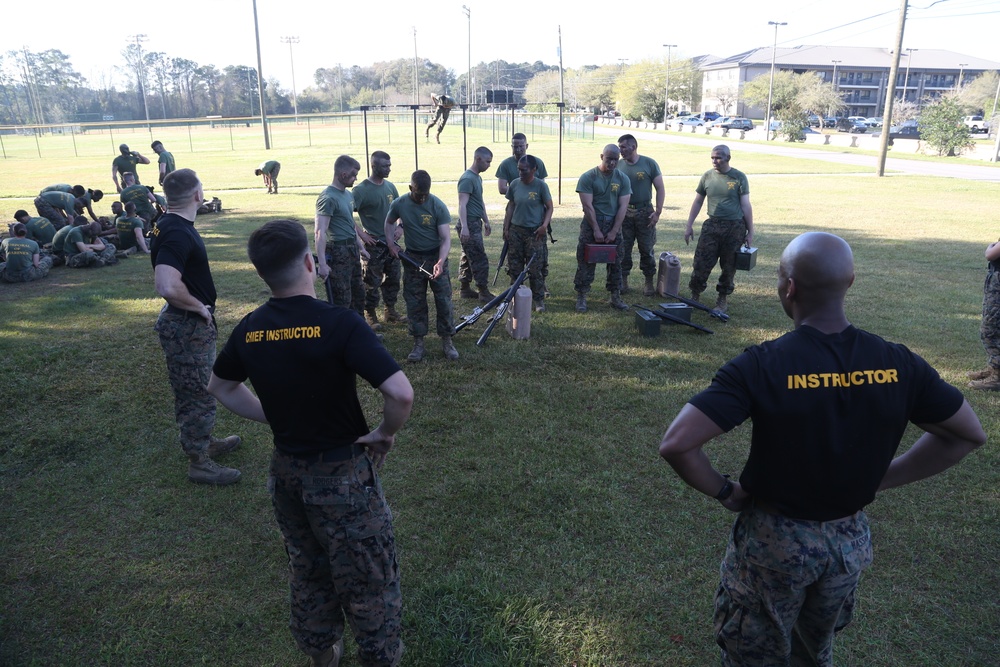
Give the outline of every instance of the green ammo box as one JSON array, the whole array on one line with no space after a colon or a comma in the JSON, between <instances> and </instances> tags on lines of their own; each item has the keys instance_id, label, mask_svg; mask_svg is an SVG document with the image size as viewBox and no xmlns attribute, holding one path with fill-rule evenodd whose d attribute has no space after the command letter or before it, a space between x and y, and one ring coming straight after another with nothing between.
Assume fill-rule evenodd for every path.
<instances>
[{"instance_id":1,"label":"green ammo box","mask_svg":"<svg viewBox=\"0 0 1000 667\"><path fill-rule=\"evenodd\" d=\"M635 315L635 321L637 329L642 336L649 337L654 337L659 335L662 320L653 313L645 310L636 310Z\"/></svg>"},{"instance_id":2,"label":"green ammo box","mask_svg":"<svg viewBox=\"0 0 1000 667\"><path fill-rule=\"evenodd\" d=\"M661 303L659 305L662 310L668 314L675 316L687 322L691 322L693 308L687 304L681 303ZM665 323L669 325L677 324L669 320L664 320Z\"/></svg>"}]
</instances>

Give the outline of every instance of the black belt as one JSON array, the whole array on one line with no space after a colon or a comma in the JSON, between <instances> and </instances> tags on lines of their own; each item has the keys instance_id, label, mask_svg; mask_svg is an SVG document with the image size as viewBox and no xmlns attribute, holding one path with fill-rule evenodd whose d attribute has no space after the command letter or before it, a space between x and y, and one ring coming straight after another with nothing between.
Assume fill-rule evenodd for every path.
<instances>
[{"instance_id":1,"label":"black belt","mask_svg":"<svg viewBox=\"0 0 1000 667\"><path fill-rule=\"evenodd\" d=\"M745 218L733 219L723 219L711 216L709 216L708 219L711 222L743 222Z\"/></svg>"},{"instance_id":2,"label":"black belt","mask_svg":"<svg viewBox=\"0 0 1000 667\"><path fill-rule=\"evenodd\" d=\"M175 315L184 317L191 316L201 316L196 312L178 308L168 303L165 308L165 312ZM216 306L208 305L209 312L214 315L215 307Z\"/></svg>"},{"instance_id":3,"label":"black belt","mask_svg":"<svg viewBox=\"0 0 1000 667\"><path fill-rule=\"evenodd\" d=\"M348 246L357 244L356 238L347 239L338 241L328 241L327 244L329 246Z\"/></svg>"},{"instance_id":4,"label":"black belt","mask_svg":"<svg viewBox=\"0 0 1000 667\"><path fill-rule=\"evenodd\" d=\"M612 221L614 220L615 216L611 216L601 215L595 213L595 219L597 223Z\"/></svg>"},{"instance_id":5,"label":"black belt","mask_svg":"<svg viewBox=\"0 0 1000 667\"><path fill-rule=\"evenodd\" d=\"M316 463L333 463L349 460L365 452L365 446L354 442L353 444L310 454L292 454L281 452L283 454L290 457L309 464Z\"/></svg>"},{"instance_id":6,"label":"black belt","mask_svg":"<svg viewBox=\"0 0 1000 667\"><path fill-rule=\"evenodd\" d=\"M651 205L651 200L640 203L636 203L630 202L629 204L629 208L634 208L638 209L645 208Z\"/></svg>"}]
</instances>

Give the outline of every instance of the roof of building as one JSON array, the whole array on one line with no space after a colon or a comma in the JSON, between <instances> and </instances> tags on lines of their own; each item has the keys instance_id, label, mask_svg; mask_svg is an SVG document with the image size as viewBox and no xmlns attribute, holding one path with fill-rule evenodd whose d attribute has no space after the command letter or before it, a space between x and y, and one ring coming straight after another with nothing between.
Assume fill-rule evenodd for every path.
<instances>
[{"instance_id":1,"label":"roof of building","mask_svg":"<svg viewBox=\"0 0 1000 667\"><path fill-rule=\"evenodd\" d=\"M893 53L886 48L807 45L788 48L780 47L773 51L775 64L780 67L831 68L834 60L840 61L842 67L867 67L885 69L892 65ZM914 49L909 52L904 51L900 59L901 66L905 66L908 58L911 68L957 70L961 67L970 71L1000 69L1000 63L941 49ZM739 66L770 65L772 58L772 47L762 47L716 60L702 63L701 69L721 69Z\"/></svg>"}]
</instances>

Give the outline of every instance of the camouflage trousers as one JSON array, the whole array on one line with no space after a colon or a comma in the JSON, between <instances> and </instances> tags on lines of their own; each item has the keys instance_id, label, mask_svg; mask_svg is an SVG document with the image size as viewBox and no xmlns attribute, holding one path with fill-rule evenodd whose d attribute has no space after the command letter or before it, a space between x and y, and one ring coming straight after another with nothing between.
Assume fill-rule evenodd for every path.
<instances>
[{"instance_id":1,"label":"camouflage trousers","mask_svg":"<svg viewBox=\"0 0 1000 667\"><path fill-rule=\"evenodd\" d=\"M577 260L577 269L574 280L574 288L577 293L589 293L591 285L594 282L596 263L586 263L584 259L585 244L595 243L593 231L585 217L581 224L576 256ZM622 236L619 232L614 242L617 246L615 262L606 264L606 289L610 292L620 291L622 278L621 263L623 253ZM598 216L598 225L605 235L613 226L613 218L605 216Z\"/></svg>"},{"instance_id":2,"label":"camouflage trousers","mask_svg":"<svg viewBox=\"0 0 1000 667\"><path fill-rule=\"evenodd\" d=\"M452 294L448 263L446 258L442 275L432 280L408 263L403 268L403 290L408 320L408 331L411 336L426 336L429 330L429 309L427 299L427 289L429 285L434 298L436 314L436 331L439 336L449 336L454 334L454 329L451 298ZM428 253L420 253L413 251L407 251L409 255L430 271L438 259L438 251Z\"/></svg>"},{"instance_id":3,"label":"camouflage trousers","mask_svg":"<svg viewBox=\"0 0 1000 667\"><path fill-rule=\"evenodd\" d=\"M362 272L359 249L357 243L352 241L348 244L326 244L326 258L330 271L329 275L332 285L335 305L355 310L358 314L363 314L365 299L365 289L362 277Z\"/></svg>"},{"instance_id":4,"label":"camouflage trousers","mask_svg":"<svg viewBox=\"0 0 1000 667\"><path fill-rule=\"evenodd\" d=\"M715 600L715 639L722 649L722 665L729 667L768 667L779 665L832 667L832 645L834 634L850 624L855 604L855 592L861 572L871 564L873 556L867 517L863 512L834 521L820 522L791 519L757 509L742 511L736 520L721 570L721 581Z\"/></svg>"},{"instance_id":5,"label":"camouflage trousers","mask_svg":"<svg viewBox=\"0 0 1000 667\"><path fill-rule=\"evenodd\" d=\"M370 255L368 260L362 259L362 274L365 291L365 299L364 306L366 310L373 310L379 305L380 294L386 306L395 307L400 289L400 281L401 277L400 260L393 258L387 247L381 246L371 246L367 248Z\"/></svg>"},{"instance_id":6,"label":"camouflage trousers","mask_svg":"<svg viewBox=\"0 0 1000 667\"><path fill-rule=\"evenodd\" d=\"M53 260L50 255L40 256L38 268L31 265L19 273L15 274L6 270L7 262L0 263L0 280L10 283L27 282L46 277L53 265Z\"/></svg>"},{"instance_id":7,"label":"camouflage trousers","mask_svg":"<svg viewBox=\"0 0 1000 667\"><path fill-rule=\"evenodd\" d=\"M703 223L694 255L692 273L689 285L692 292L700 293L705 291L708 279L717 262L721 270L716 289L720 295L730 295L734 290L734 281L736 261L735 254L746 239L747 228L744 220L731 221L710 218Z\"/></svg>"},{"instance_id":8,"label":"camouflage trousers","mask_svg":"<svg viewBox=\"0 0 1000 667\"><path fill-rule=\"evenodd\" d=\"M104 250L97 252L90 250L83 252L71 254L66 257L66 266L72 268L77 268L98 267L115 264L119 261L115 254L117 250L115 246L106 242Z\"/></svg>"},{"instance_id":9,"label":"camouflage trousers","mask_svg":"<svg viewBox=\"0 0 1000 667\"><path fill-rule=\"evenodd\" d=\"M318 655L338 641L344 635L345 615L358 645L360 665L396 666L402 656L400 575L395 549L391 512L385 500L380 480L368 456L356 447L353 457L340 461L309 461L275 451L272 456L268 486L277 522L282 534L288 556L291 599L290 630L299 648L308 655Z\"/></svg>"},{"instance_id":10,"label":"camouflage trousers","mask_svg":"<svg viewBox=\"0 0 1000 667\"><path fill-rule=\"evenodd\" d=\"M438 126L437 131L438 136L442 132L449 118L451 112L450 108L438 106L434 117L428 125L425 134L429 134L429 130L436 125Z\"/></svg>"},{"instance_id":11,"label":"camouflage trousers","mask_svg":"<svg viewBox=\"0 0 1000 667\"><path fill-rule=\"evenodd\" d=\"M654 257L654 248L656 241L656 226L649 226L649 217L653 212L652 206L648 204L640 208L629 207L626 213L621 231L623 250L621 269L623 276L627 277L633 268L632 252L634 245L638 244L640 270L645 277L653 277L656 273L656 263Z\"/></svg>"},{"instance_id":12,"label":"camouflage trousers","mask_svg":"<svg viewBox=\"0 0 1000 667\"><path fill-rule=\"evenodd\" d=\"M38 197L34 200L34 204L39 216L46 218L50 221L57 231L67 225L67 219L62 213L42 197Z\"/></svg>"},{"instance_id":13,"label":"camouflage trousers","mask_svg":"<svg viewBox=\"0 0 1000 667\"><path fill-rule=\"evenodd\" d=\"M155 325L164 353L170 384L174 394L175 420L180 430L180 443L185 454L194 461L206 457L215 423L216 409L216 399L206 391L216 355L217 328L214 321L210 325L193 312L180 313L165 305Z\"/></svg>"},{"instance_id":14,"label":"camouflage trousers","mask_svg":"<svg viewBox=\"0 0 1000 667\"><path fill-rule=\"evenodd\" d=\"M509 229L508 274L513 282L534 254L535 258L529 269L528 278L532 293L533 300L537 303L544 299L546 286L543 271L544 258L547 257L547 240L544 235L539 241L537 237L537 229L533 229L512 225Z\"/></svg>"},{"instance_id":15,"label":"camouflage trousers","mask_svg":"<svg viewBox=\"0 0 1000 667\"><path fill-rule=\"evenodd\" d=\"M470 236L468 241L461 241L461 234L459 234L462 250L460 261L459 276L462 283L474 283L481 288L489 287L489 261L484 249L483 230L483 223L481 218L468 220ZM458 224L455 232L459 231Z\"/></svg>"},{"instance_id":16,"label":"camouflage trousers","mask_svg":"<svg viewBox=\"0 0 1000 667\"><path fill-rule=\"evenodd\" d=\"M988 356L988 364L991 368L1000 369L1000 271L990 269L984 284L984 295L980 335L983 346Z\"/></svg>"}]
</instances>

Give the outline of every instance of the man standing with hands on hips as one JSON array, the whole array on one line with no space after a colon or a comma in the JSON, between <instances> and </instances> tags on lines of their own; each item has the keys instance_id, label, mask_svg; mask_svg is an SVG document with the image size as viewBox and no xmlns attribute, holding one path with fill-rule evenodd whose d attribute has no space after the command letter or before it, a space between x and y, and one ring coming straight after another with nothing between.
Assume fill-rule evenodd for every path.
<instances>
[{"instance_id":1,"label":"man standing with hands on hips","mask_svg":"<svg viewBox=\"0 0 1000 667\"><path fill-rule=\"evenodd\" d=\"M744 242L748 247L752 244L754 232L753 213L750 201L749 185L746 175L730 166L730 149L724 145L718 145L711 150L712 170L705 172L698 185L685 230L685 244L694 237L693 224L707 197L708 201L708 219L704 222L694 255L692 275L689 284L692 299L698 301L706 288L708 279L717 262L720 267L720 275L718 279L716 309L724 313L728 307L727 298L734 290L734 277L736 269L736 253Z\"/></svg>"},{"instance_id":2,"label":"man standing with hands on hips","mask_svg":"<svg viewBox=\"0 0 1000 667\"><path fill-rule=\"evenodd\" d=\"M151 254L156 292L167 301L155 325L165 357L170 382L175 398L175 417L183 450L190 460L188 476L192 482L227 486L240 480L240 471L217 464L212 458L236 449L242 440L237 435L218 440L211 435L215 424L216 402L206 389L216 355L217 329L214 316L216 292L204 243L194 226L197 211L204 199L202 184L193 170L181 169L171 173L164 179L163 190L167 198L167 213L161 217L153 231Z\"/></svg>"}]
</instances>

